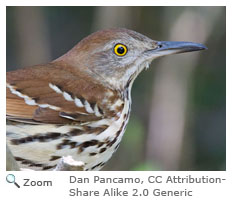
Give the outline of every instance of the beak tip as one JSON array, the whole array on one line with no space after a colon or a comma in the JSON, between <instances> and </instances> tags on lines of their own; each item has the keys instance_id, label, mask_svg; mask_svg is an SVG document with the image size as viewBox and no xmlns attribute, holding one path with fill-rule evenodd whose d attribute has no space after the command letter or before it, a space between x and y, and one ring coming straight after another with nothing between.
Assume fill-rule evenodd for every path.
<instances>
[{"instance_id":1,"label":"beak tip","mask_svg":"<svg viewBox=\"0 0 232 202\"><path fill-rule=\"evenodd\" d=\"M205 45L201 44L199 44L199 50L208 50L208 49Z\"/></svg>"}]
</instances>

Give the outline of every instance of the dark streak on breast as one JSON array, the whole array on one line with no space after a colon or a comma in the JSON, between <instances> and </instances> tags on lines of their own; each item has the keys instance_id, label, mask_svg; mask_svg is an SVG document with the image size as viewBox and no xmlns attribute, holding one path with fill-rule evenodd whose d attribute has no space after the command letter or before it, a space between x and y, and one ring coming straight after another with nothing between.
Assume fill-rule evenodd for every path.
<instances>
[{"instance_id":1,"label":"dark streak on breast","mask_svg":"<svg viewBox=\"0 0 232 202\"><path fill-rule=\"evenodd\" d=\"M14 139L10 140L13 145L17 145L34 142L36 141L41 142L47 142L65 137L72 136L77 136L85 134L93 134L97 135L101 133L109 127L108 125L101 125L103 126L95 127L97 128L87 126L83 127L83 130L75 128L70 130L68 133L61 133L53 132L42 134L37 134L26 137Z\"/></svg>"},{"instance_id":2,"label":"dark streak on breast","mask_svg":"<svg viewBox=\"0 0 232 202\"><path fill-rule=\"evenodd\" d=\"M60 156L50 156L52 157L48 160L52 161L56 160L62 157Z\"/></svg>"},{"instance_id":3,"label":"dark streak on breast","mask_svg":"<svg viewBox=\"0 0 232 202\"><path fill-rule=\"evenodd\" d=\"M69 140L70 139L63 139L61 143L57 144L56 149L59 150L65 148L65 146L70 146L71 150L72 149L78 146L79 145L80 145L78 142Z\"/></svg>"},{"instance_id":4,"label":"dark streak on breast","mask_svg":"<svg viewBox=\"0 0 232 202\"><path fill-rule=\"evenodd\" d=\"M99 163L96 165L92 167L91 166L91 170L95 169L97 167L101 166L102 162L100 163Z\"/></svg>"},{"instance_id":5,"label":"dark streak on breast","mask_svg":"<svg viewBox=\"0 0 232 202\"><path fill-rule=\"evenodd\" d=\"M92 146L99 145L99 141L97 140L93 140L95 139L88 141L84 142L79 145L78 146L78 153L79 153L83 152L85 148Z\"/></svg>"},{"instance_id":6,"label":"dark streak on breast","mask_svg":"<svg viewBox=\"0 0 232 202\"><path fill-rule=\"evenodd\" d=\"M19 157L16 156L15 159L16 161L20 161L22 164L27 165L30 167L43 167L47 165L44 164L36 163L30 160Z\"/></svg>"},{"instance_id":7,"label":"dark streak on breast","mask_svg":"<svg viewBox=\"0 0 232 202\"><path fill-rule=\"evenodd\" d=\"M88 156L94 156L98 154L94 152L93 152L88 154L90 155Z\"/></svg>"},{"instance_id":8,"label":"dark streak on breast","mask_svg":"<svg viewBox=\"0 0 232 202\"><path fill-rule=\"evenodd\" d=\"M99 152L100 153L104 153L102 152L106 151L107 148L101 148Z\"/></svg>"},{"instance_id":9,"label":"dark streak on breast","mask_svg":"<svg viewBox=\"0 0 232 202\"><path fill-rule=\"evenodd\" d=\"M12 139L11 142L13 145L17 145L25 143L36 142L34 141L42 142L46 142L54 140L59 138L63 135L61 133L51 132L52 133L38 134L22 138L16 139Z\"/></svg>"}]
</instances>

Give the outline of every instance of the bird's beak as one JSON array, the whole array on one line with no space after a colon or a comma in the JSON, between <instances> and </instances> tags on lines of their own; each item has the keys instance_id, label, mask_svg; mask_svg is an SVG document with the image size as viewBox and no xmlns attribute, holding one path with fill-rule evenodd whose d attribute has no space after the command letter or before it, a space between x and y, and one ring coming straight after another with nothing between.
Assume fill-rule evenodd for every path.
<instances>
[{"instance_id":1,"label":"bird's beak","mask_svg":"<svg viewBox=\"0 0 232 202\"><path fill-rule=\"evenodd\" d=\"M159 57L167 55L175 54L180 53L189 52L203 50L207 49L207 47L202 44L198 43L191 42L173 41L157 41L156 43L156 47L155 49L151 49L146 51L148 54L152 54L149 56L155 57Z\"/></svg>"}]
</instances>

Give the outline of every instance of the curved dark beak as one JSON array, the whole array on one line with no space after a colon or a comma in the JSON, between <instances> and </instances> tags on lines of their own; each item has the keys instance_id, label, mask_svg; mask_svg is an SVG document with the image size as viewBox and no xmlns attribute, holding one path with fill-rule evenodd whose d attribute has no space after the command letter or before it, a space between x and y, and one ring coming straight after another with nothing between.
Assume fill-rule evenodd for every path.
<instances>
[{"instance_id":1,"label":"curved dark beak","mask_svg":"<svg viewBox=\"0 0 232 202\"><path fill-rule=\"evenodd\" d=\"M202 44L198 43L191 42L175 41L157 41L156 44L157 47L154 49L148 50L148 52L149 52L155 57L163 56L168 55L180 53L196 51L205 50L208 48Z\"/></svg>"}]
</instances>

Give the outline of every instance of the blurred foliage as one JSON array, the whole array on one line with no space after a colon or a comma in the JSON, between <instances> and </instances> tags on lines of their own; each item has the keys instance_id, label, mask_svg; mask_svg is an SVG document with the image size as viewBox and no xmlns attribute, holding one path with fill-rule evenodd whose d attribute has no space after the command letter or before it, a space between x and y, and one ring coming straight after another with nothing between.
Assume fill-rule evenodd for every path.
<instances>
[{"instance_id":1,"label":"blurred foliage","mask_svg":"<svg viewBox=\"0 0 232 202\"><path fill-rule=\"evenodd\" d=\"M212 27L208 38L206 44L209 48L207 52L202 53L192 75L192 80L188 95L188 106L182 152L179 170L225 170L226 160L226 66L226 48L225 8L221 7L119 7L112 8L86 7L7 7L7 71L13 70L22 67L39 63L45 63L62 55L83 38L101 27L101 21L98 17L106 11L113 14L114 9L117 9L114 21L116 26L129 28L137 31L154 39L161 40L168 40L170 29L164 29L164 27L171 27L172 25L184 11L195 12L199 12L206 22L211 23ZM132 90L132 114L120 147L103 170L163 170L163 165L158 161L149 160L146 156L147 150L147 143L149 123L149 115L151 107L152 92L154 80L154 74L157 74L155 66L158 66L160 60L166 60L162 58L154 61L149 70L142 72L136 80ZM30 53L34 54L38 58L30 60L29 52L27 52L25 44L30 38L34 41L40 41L41 36L46 37L45 42L42 42L41 51L48 50L50 54L48 57L43 57L38 52L37 48L33 43L29 43L34 49ZM39 19L43 25L36 39L34 35L29 23L37 24ZM128 20L117 19L122 15L122 11L128 16ZM219 13L215 19L211 22L211 17L215 14ZM106 21L113 17L109 15L109 18L103 17ZM114 27L114 24L107 26L103 28ZM38 16L33 16L33 12L37 12ZM30 14L26 13L30 10L34 10ZM24 57L21 52L25 52ZM195 30L196 34L199 30Z\"/></svg>"}]
</instances>

